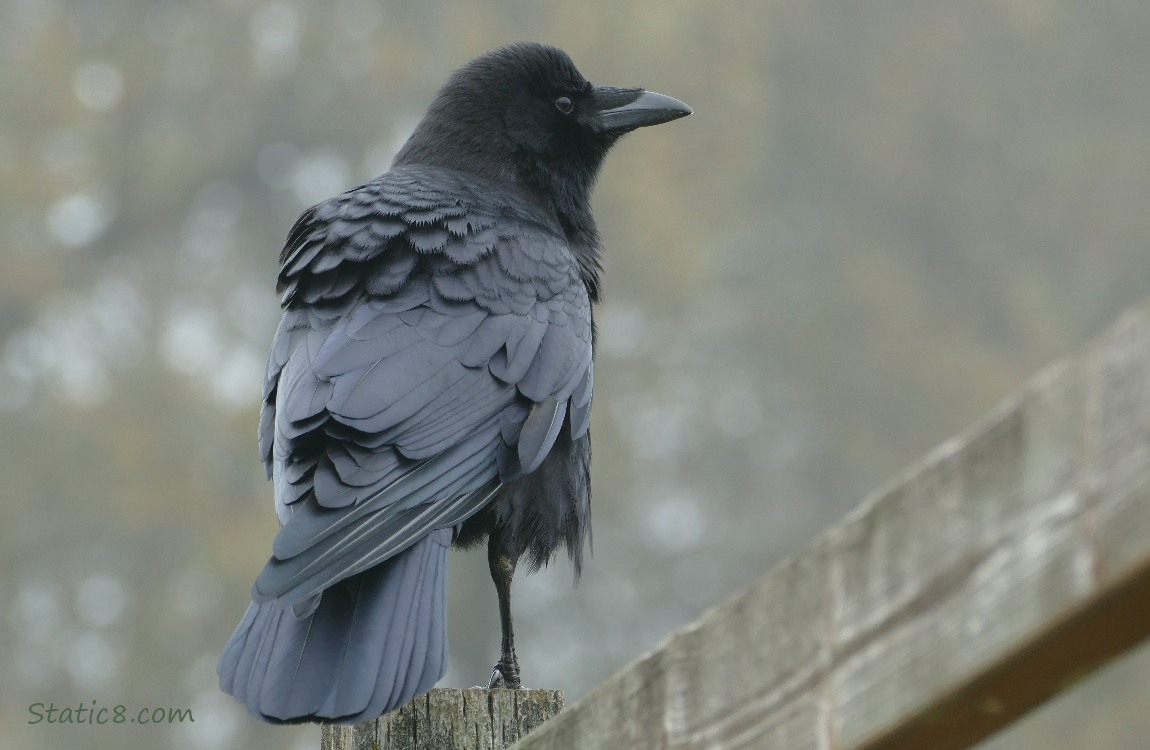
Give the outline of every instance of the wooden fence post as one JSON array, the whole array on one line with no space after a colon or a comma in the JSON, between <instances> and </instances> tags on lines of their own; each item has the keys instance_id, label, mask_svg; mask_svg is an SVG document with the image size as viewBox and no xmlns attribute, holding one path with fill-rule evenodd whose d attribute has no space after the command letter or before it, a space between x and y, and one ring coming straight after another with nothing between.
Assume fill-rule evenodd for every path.
<instances>
[{"instance_id":1,"label":"wooden fence post","mask_svg":"<svg viewBox=\"0 0 1150 750\"><path fill-rule=\"evenodd\" d=\"M561 710L564 704L563 690L534 689L530 690L437 688L415 699L403 707L376 720L354 725L323 725L320 750L503 750Z\"/></svg>"}]
</instances>

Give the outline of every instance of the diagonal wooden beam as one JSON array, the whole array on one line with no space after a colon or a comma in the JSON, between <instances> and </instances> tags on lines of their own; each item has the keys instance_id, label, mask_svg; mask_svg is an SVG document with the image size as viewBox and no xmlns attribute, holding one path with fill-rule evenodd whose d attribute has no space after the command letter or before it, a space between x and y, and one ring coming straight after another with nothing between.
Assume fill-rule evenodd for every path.
<instances>
[{"instance_id":1,"label":"diagonal wooden beam","mask_svg":"<svg viewBox=\"0 0 1150 750\"><path fill-rule=\"evenodd\" d=\"M1127 314L1079 355L1046 369L970 430L939 447L815 540L806 551L768 571L758 582L631 664L514 746L520 750L625 748L817 748L831 750L941 750L969 747L1150 635L1150 309L1148 305Z\"/></svg>"}]
</instances>

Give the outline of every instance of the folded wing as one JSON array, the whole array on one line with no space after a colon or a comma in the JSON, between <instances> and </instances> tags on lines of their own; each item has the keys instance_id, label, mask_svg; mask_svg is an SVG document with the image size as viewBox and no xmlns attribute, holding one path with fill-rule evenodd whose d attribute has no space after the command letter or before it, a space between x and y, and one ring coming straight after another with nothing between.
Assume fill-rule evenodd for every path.
<instances>
[{"instance_id":1,"label":"folded wing","mask_svg":"<svg viewBox=\"0 0 1150 750\"><path fill-rule=\"evenodd\" d=\"M260 447L275 487L277 508L283 526L274 543L273 556L253 586L253 599L293 606L300 617L312 611L321 591L410 547L433 530L457 525L485 506L504 483L540 466L564 425L577 438L586 432L592 388L590 304L574 261L558 230L540 218L538 210L492 190L481 181L443 170L398 169L308 211L292 230L281 258L280 284L286 311L273 342L261 418Z\"/></svg>"}]
</instances>

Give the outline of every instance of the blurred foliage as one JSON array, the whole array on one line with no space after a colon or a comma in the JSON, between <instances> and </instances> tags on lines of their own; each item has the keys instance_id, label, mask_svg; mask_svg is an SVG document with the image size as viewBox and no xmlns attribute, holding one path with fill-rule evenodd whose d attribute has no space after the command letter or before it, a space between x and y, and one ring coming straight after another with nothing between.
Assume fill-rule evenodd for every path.
<instances>
[{"instance_id":1,"label":"blurred foliage","mask_svg":"<svg viewBox=\"0 0 1150 750\"><path fill-rule=\"evenodd\" d=\"M594 82L646 85L692 104L695 116L627 140L608 161L595 200L608 251L595 422L595 553L577 590L563 561L515 587L525 681L579 694L792 551L901 467L976 418L1050 359L1067 354L1150 288L1150 55L1150 5L1114 0L835 3L597 2L570 4L270 0L0 0L0 473L0 597L0 745L23 748L316 748L317 730L268 728L251 721L215 688L214 659L239 618L276 527L254 440L264 352L277 318L274 263L284 234L303 207L382 172L446 73L478 52L520 38L561 44ZM1150 655L1145 650L986 745L996 748L1140 748L1146 735ZM451 592L453 665L444 685L471 685L484 678L498 646L494 601L482 553L454 555ZM32 702L78 703L193 707L196 723L161 727L29 726Z\"/></svg>"}]
</instances>

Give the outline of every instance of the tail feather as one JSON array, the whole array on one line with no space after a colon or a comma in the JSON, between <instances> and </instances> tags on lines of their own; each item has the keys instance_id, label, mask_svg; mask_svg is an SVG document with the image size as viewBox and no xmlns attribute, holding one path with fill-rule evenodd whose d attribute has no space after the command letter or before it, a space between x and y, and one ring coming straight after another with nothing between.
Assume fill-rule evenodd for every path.
<instances>
[{"instance_id":1,"label":"tail feather","mask_svg":"<svg viewBox=\"0 0 1150 750\"><path fill-rule=\"evenodd\" d=\"M435 639L430 625L437 610L433 601L431 608L412 608L408 613L396 612L393 628L404 633L402 646L385 655L385 672L392 668L396 675L402 677L390 685L383 681L378 682L376 691L365 711L369 713L373 710L380 714L406 702L411 697L404 697L402 691L403 685L418 684L430 679L433 685L443 674L428 675L428 666L433 664L446 665L442 648L432 649L428 648ZM446 588L441 569L424 571L429 580L419 582L432 588ZM438 622L442 623L446 620L440 615ZM445 643L445 638L440 638L440 644Z\"/></svg>"},{"instance_id":2,"label":"tail feather","mask_svg":"<svg viewBox=\"0 0 1150 750\"><path fill-rule=\"evenodd\" d=\"M352 723L372 719L429 690L446 672L445 608L447 553L451 538L451 529L441 529L378 566L342 581L323 592L317 609L305 619L296 619L290 608L282 609L273 601L252 604L224 650L218 666L221 688L243 702L252 715L274 723L313 721Z\"/></svg>"}]
</instances>

